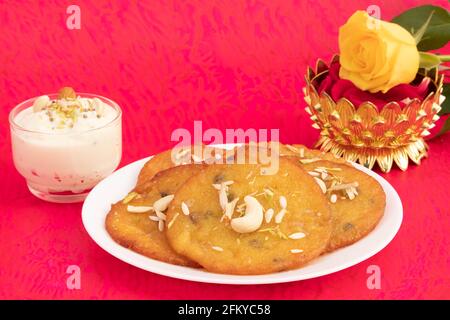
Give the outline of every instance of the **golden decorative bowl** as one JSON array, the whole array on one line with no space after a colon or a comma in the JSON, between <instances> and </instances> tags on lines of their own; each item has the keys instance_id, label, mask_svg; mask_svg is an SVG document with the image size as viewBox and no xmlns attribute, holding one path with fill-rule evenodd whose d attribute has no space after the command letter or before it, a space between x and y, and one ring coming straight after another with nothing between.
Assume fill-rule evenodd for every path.
<instances>
[{"instance_id":1,"label":"golden decorative bowl","mask_svg":"<svg viewBox=\"0 0 450 320\"><path fill-rule=\"evenodd\" d=\"M383 172L389 172L394 161L401 170L406 170L410 158L415 164L420 164L421 159L427 156L428 147L423 138L431 132L427 131L434 127L436 121L440 118L437 114L441 109L440 105L444 99L442 95L443 76L435 70L430 70L426 76L431 79L430 86L435 86L423 101L419 99L412 99L403 108L396 102L388 102L379 110L376 105L368 101L355 107L348 99L342 98L335 102L326 92L318 93L317 88L329 71L329 66L319 58L317 62L315 71L308 67L306 77L306 86L304 90L305 100L308 105L305 109L314 122L313 127L320 130L320 138L315 146L326 152L330 151L336 156L359 163L371 169L377 163ZM416 81L421 81L426 75L418 74ZM339 57L335 56L331 63L335 62Z\"/></svg>"}]
</instances>

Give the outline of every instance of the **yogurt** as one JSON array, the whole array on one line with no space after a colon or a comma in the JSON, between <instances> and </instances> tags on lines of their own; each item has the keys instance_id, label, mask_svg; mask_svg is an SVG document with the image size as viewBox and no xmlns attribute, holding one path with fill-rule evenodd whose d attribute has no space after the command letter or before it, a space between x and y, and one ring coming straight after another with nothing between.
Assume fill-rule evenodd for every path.
<instances>
[{"instance_id":1,"label":"yogurt","mask_svg":"<svg viewBox=\"0 0 450 320\"><path fill-rule=\"evenodd\" d=\"M71 92L69 96L61 94L63 88L58 95L42 96L25 102L14 109L10 116L13 159L16 167L20 174L25 177L30 191L37 196L46 200L60 202L70 202L83 200L89 190L101 180L114 171L120 162L122 150L121 111L118 105L109 99L93 95L75 95Z\"/></svg>"},{"instance_id":2,"label":"yogurt","mask_svg":"<svg viewBox=\"0 0 450 320\"><path fill-rule=\"evenodd\" d=\"M87 98L79 97L74 101L82 107L75 107L73 111L69 111L65 113L61 111L56 111L49 108L43 109L39 111L34 111L32 106L21 111L15 118L15 123L21 127L31 131L54 134L69 133L79 133L102 127L113 121L117 115L117 111L112 107L103 102L97 98ZM68 104L67 100L58 101L59 104ZM68 111L72 107L69 103L69 107L66 107ZM96 110L102 108L101 114ZM92 109L88 107L92 105Z\"/></svg>"}]
</instances>

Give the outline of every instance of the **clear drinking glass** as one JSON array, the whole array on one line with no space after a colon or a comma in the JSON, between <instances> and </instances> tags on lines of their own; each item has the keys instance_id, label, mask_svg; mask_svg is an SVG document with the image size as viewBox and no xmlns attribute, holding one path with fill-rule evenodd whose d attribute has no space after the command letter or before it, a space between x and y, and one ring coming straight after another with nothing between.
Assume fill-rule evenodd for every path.
<instances>
[{"instance_id":1,"label":"clear drinking glass","mask_svg":"<svg viewBox=\"0 0 450 320\"><path fill-rule=\"evenodd\" d=\"M114 109L117 113L114 118L103 126L79 132L55 132L49 133L30 130L22 127L15 122L15 117L23 110L32 106L37 97L25 101L16 106L9 114L13 160L17 170L26 180L28 187L32 194L45 201L64 203L83 201L91 189L101 180L113 172L119 165L122 153L122 112L118 104L107 98L98 95L85 93L77 93L78 96L89 98L97 98ZM49 94L50 99L56 99L58 94Z\"/></svg>"}]
</instances>

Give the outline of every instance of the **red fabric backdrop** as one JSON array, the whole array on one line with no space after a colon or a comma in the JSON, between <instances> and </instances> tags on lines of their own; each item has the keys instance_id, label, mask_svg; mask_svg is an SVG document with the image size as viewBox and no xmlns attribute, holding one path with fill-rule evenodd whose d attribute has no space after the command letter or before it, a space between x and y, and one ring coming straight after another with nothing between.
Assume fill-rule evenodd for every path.
<instances>
[{"instance_id":1,"label":"red fabric backdrop","mask_svg":"<svg viewBox=\"0 0 450 320\"><path fill-rule=\"evenodd\" d=\"M139 270L116 259L101 250L85 233L80 216L81 204L61 205L46 203L30 195L24 181L14 169L11 157L7 116L13 106L29 97L54 91L66 84L80 91L102 94L118 102L124 110L124 142L123 165L169 147L171 131L179 127L191 128L194 120L202 120L204 128L279 128L282 142L312 145L318 136L305 113L301 90L305 69L319 58L329 59L337 50L338 27L356 10L367 8L373 1L118 1L75 1L81 9L81 30L68 30L66 26L66 9L73 1L4 1L0 3L0 165L0 298L125 298L158 298L181 299L197 298L350 299L373 298L450 298L449 219L448 196L450 169L449 134L432 141L430 156L420 167L413 166L405 173L395 170L385 176L399 192L404 204L404 222L398 235L387 248L367 261L341 272L316 279L286 284L247 287L203 284L167 278ZM399 1L379 0L382 18L389 19L410 7L430 2L448 7L448 1L403 0ZM73 264L81 267L81 290L69 290L66 286L66 267ZM379 265L382 273L382 289L370 291L366 285L368 265Z\"/></svg>"}]
</instances>

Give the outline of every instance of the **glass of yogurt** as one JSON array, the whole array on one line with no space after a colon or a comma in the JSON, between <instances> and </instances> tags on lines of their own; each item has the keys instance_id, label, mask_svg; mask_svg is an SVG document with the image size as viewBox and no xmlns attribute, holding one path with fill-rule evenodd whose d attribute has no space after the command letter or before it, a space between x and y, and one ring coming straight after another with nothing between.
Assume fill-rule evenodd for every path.
<instances>
[{"instance_id":1,"label":"glass of yogurt","mask_svg":"<svg viewBox=\"0 0 450 320\"><path fill-rule=\"evenodd\" d=\"M118 104L111 100L94 94L82 93L75 93L71 87L64 87L58 93L33 98L25 101L16 106L10 113L9 118L11 134L13 160L16 168L26 180L29 190L37 197L47 201L65 203L83 201L90 190L101 180L113 172L118 166L121 159L122 149L122 133L121 124L122 113Z\"/></svg>"}]
</instances>

